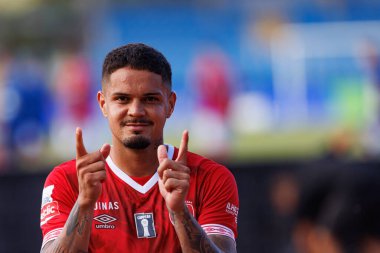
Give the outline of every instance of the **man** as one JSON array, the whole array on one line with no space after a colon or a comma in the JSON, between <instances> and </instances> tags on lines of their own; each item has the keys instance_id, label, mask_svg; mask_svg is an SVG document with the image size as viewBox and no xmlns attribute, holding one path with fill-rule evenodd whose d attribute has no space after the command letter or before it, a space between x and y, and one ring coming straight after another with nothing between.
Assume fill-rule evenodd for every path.
<instances>
[{"instance_id":1,"label":"man","mask_svg":"<svg viewBox=\"0 0 380 253\"><path fill-rule=\"evenodd\" d=\"M47 178L43 192L41 215L41 226L44 237L41 252L236 252L235 240L237 233L238 193L235 181L231 173L224 167L212 161L187 151L189 135L184 131L179 149L169 145L163 145L163 130L166 119L172 115L176 100L176 95L171 89L171 67L163 55L154 49L143 44L129 44L111 51L105 58L102 74L102 90L97 95L100 108L108 121L112 135L112 147L105 143L98 152L88 153L83 143L81 128L76 129L76 159L62 164L55 168Z\"/></svg>"}]
</instances>

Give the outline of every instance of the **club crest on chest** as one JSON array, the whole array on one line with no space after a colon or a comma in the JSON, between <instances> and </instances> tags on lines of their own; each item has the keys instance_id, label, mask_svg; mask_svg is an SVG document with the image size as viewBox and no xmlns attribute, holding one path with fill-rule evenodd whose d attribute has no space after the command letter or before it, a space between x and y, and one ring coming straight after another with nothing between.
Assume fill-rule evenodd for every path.
<instances>
[{"instance_id":1,"label":"club crest on chest","mask_svg":"<svg viewBox=\"0 0 380 253\"><path fill-rule=\"evenodd\" d=\"M137 237L140 238L152 238L156 237L156 232L155 228L154 221L153 213L135 213L134 216L136 227Z\"/></svg>"}]
</instances>

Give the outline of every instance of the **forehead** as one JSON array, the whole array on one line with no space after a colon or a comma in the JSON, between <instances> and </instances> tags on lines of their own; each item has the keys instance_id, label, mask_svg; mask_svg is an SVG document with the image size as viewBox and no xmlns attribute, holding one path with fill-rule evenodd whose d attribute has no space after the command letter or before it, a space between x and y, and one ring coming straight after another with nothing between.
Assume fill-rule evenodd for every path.
<instances>
[{"instance_id":1,"label":"forehead","mask_svg":"<svg viewBox=\"0 0 380 253\"><path fill-rule=\"evenodd\" d=\"M162 90L162 91L167 89L162 80L161 76L155 73L145 70L138 70L132 69L128 67L124 67L119 69L115 71L110 75L107 89L109 88L113 90L123 90L127 91L132 90L137 91L156 90Z\"/></svg>"}]
</instances>

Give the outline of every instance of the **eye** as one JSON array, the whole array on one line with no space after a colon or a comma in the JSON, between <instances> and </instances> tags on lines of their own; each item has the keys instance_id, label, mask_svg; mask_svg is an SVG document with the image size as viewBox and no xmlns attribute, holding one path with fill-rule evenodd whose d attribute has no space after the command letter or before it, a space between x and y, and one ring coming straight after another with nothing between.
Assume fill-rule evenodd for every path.
<instances>
[{"instance_id":1,"label":"eye","mask_svg":"<svg viewBox=\"0 0 380 253\"><path fill-rule=\"evenodd\" d=\"M147 96L149 97L145 97L145 101L149 103L154 103L159 101L159 98L154 96Z\"/></svg>"},{"instance_id":2,"label":"eye","mask_svg":"<svg viewBox=\"0 0 380 253\"><path fill-rule=\"evenodd\" d=\"M117 96L115 99L116 101L124 103L128 101L128 97L126 96L124 96L120 95L122 96Z\"/></svg>"}]
</instances>

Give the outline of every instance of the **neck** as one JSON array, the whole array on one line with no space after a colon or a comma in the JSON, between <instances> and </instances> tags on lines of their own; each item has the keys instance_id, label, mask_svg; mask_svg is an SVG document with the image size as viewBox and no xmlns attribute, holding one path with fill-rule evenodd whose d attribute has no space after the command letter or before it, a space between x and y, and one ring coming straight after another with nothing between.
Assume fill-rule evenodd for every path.
<instances>
[{"instance_id":1,"label":"neck","mask_svg":"<svg viewBox=\"0 0 380 253\"><path fill-rule=\"evenodd\" d=\"M157 154L157 148L152 145L145 149L139 150L127 148L123 145L113 145L111 149L110 155L114 163L123 171L127 174L131 176L140 177L152 175L156 172L159 165Z\"/></svg>"}]
</instances>

